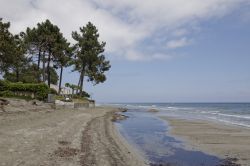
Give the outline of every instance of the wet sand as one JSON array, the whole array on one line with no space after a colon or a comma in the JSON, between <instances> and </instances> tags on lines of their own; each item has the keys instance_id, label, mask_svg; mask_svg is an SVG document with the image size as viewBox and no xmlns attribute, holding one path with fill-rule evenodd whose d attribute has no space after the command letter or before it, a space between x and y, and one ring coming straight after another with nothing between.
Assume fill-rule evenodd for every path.
<instances>
[{"instance_id":1,"label":"wet sand","mask_svg":"<svg viewBox=\"0 0 250 166\"><path fill-rule=\"evenodd\" d=\"M170 117L160 117L167 121L171 128L169 133L182 140L187 144L188 148L196 150L201 150L207 153L218 156L224 158L236 158L240 160L237 162L243 166L250 166L250 129L238 126L227 125L220 123L206 121L177 119Z\"/></svg>"},{"instance_id":2,"label":"wet sand","mask_svg":"<svg viewBox=\"0 0 250 166\"><path fill-rule=\"evenodd\" d=\"M28 166L38 165L47 166L56 165L60 166L79 165L88 166L92 165L101 166L108 166L119 165L123 166L144 165L144 161L137 153L120 135L111 121L114 112L119 110L112 108L101 108L77 110L54 110L49 104L39 103L36 106L29 102L17 100L12 100L10 105L5 107L5 111L0 112L0 165L12 166L16 165L21 166L23 165Z\"/></svg>"},{"instance_id":3,"label":"wet sand","mask_svg":"<svg viewBox=\"0 0 250 166\"><path fill-rule=\"evenodd\" d=\"M110 112L101 117L98 117L89 122L86 128L83 132L82 143L81 149L82 149L81 161L82 165L86 166L90 165L105 166L141 166L146 165L143 158L141 158L137 152L128 144L118 132L112 121L113 119L113 114L114 113Z\"/></svg>"}]
</instances>

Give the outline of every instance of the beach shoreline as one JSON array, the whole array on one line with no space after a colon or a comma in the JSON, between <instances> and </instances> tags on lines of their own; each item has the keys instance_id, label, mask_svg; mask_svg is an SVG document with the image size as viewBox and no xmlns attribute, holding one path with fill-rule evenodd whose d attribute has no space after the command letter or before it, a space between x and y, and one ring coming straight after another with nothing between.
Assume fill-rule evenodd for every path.
<instances>
[{"instance_id":1,"label":"beach shoreline","mask_svg":"<svg viewBox=\"0 0 250 166\"><path fill-rule=\"evenodd\" d=\"M219 122L206 121L198 120L189 120L183 119L164 116L159 117L166 121L170 127L169 134L183 141L187 148L191 150L196 150L205 152L209 154L218 156L222 158L234 158L238 159L237 163L241 164L243 166L250 166L250 130L246 128L240 126L236 126L224 124Z\"/></svg>"},{"instance_id":2,"label":"beach shoreline","mask_svg":"<svg viewBox=\"0 0 250 166\"><path fill-rule=\"evenodd\" d=\"M5 108L5 112L0 112L0 147L0 165L73 165L86 166L93 165L100 166L104 165L111 166L115 165L128 166L139 166L150 165L150 161L147 161L143 154L137 149L122 135L114 122L127 117L119 113L124 110L113 107L99 107L88 109L80 109L72 110L62 109L56 110L48 104L39 102L35 105L30 102L22 100L14 100L10 99L10 104ZM164 116L160 116L161 119L165 120L170 128L167 134L181 140L188 150L201 151L222 158L236 158L240 160L237 162L243 166L248 166L250 162L250 130L243 127L227 125L215 122L196 120L187 120Z\"/></svg>"},{"instance_id":3,"label":"beach shoreline","mask_svg":"<svg viewBox=\"0 0 250 166\"><path fill-rule=\"evenodd\" d=\"M146 165L144 160L136 151L136 150L123 139L113 122L111 121L115 112L120 111L119 109L108 107L99 107L90 109L68 110L64 109L60 110L56 110L43 103L38 103L38 105L32 105L32 102L29 102L21 100L11 100L10 105L6 106L5 112L0 112L0 165L23 165L27 166L36 165L61 165L59 166L68 165L84 165L95 165L99 166L106 165L120 165L124 166L137 165Z\"/></svg>"}]
</instances>

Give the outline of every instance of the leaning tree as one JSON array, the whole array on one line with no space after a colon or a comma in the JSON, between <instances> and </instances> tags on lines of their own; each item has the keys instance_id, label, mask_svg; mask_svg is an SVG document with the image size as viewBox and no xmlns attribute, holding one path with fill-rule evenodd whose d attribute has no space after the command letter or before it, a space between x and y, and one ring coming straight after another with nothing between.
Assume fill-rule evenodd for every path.
<instances>
[{"instance_id":1,"label":"leaning tree","mask_svg":"<svg viewBox=\"0 0 250 166\"><path fill-rule=\"evenodd\" d=\"M79 81L80 93L84 92L83 91L83 86L84 78L87 77L87 81L91 81L94 85L104 82L106 79L105 72L109 70L111 66L109 61L106 60L104 54L103 56L104 50L104 48L106 44L105 42L100 42L99 39L99 34L97 28L90 22L89 21L87 25L80 28L80 33L76 32L72 32L72 36L75 41L77 42L75 45L76 50L75 53L74 66L74 70L72 71L78 71L80 74Z\"/></svg>"}]
</instances>

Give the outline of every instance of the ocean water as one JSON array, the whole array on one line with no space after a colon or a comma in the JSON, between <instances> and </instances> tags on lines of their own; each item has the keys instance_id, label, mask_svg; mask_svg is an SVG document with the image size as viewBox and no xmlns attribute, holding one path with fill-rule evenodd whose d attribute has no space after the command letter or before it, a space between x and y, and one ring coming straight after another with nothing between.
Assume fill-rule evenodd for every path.
<instances>
[{"instance_id":1,"label":"ocean water","mask_svg":"<svg viewBox=\"0 0 250 166\"><path fill-rule=\"evenodd\" d=\"M216 121L229 124L243 126L249 128L250 128L250 103L117 103L115 104L111 104L111 105L119 107L125 107L129 109L140 110L156 109L160 111L161 112L157 113L159 116L164 115L168 116L181 118L186 119L198 119Z\"/></svg>"},{"instance_id":2,"label":"ocean water","mask_svg":"<svg viewBox=\"0 0 250 166\"><path fill-rule=\"evenodd\" d=\"M115 123L120 132L126 139L126 140L144 154L145 158L153 165L157 165L186 166L215 166L226 165L227 159L220 158L217 156L210 155L203 152L188 148L188 147L183 141L173 136L168 132L170 127L166 121L162 120L159 116L167 116L185 119L202 119L247 127L245 128L250 128L250 103L121 103L117 104L107 104L117 107L124 107L128 109L128 111L124 113L120 113L129 117L125 120L119 121ZM148 109L156 109L160 112L149 112ZM232 163L231 163L231 165L237 165Z\"/></svg>"}]
</instances>

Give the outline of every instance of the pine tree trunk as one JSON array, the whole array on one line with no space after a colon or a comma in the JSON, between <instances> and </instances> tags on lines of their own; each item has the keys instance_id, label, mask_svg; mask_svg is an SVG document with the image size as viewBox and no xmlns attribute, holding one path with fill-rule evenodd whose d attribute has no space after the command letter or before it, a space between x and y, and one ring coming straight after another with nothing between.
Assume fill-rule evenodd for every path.
<instances>
[{"instance_id":1,"label":"pine tree trunk","mask_svg":"<svg viewBox=\"0 0 250 166\"><path fill-rule=\"evenodd\" d=\"M50 75L50 67L51 55L51 51L49 51L48 59L47 66L47 76L48 86L50 87L51 82Z\"/></svg>"},{"instance_id":2,"label":"pine tree trunk","mask_svg":"<svg viewBox=\"0 0 250 166\"><path fill-rule=\"evenodd\" d=\"M43 73L42 74L43 78L43 82L45 82L46 79L45 76L46 71L45 66L45 50L43 53Z\"/></svg>"},{"instance_id":3,"label":"pine tree trunk","mask_svg":"<svg viewBox=\"0 0 250 166\"><path fill-rule=\"evenodd\" d=\"M61 94L61 88L62 78L63 70L63 66L61 66L60 76L59 85L59 94Z\"/></svg>"},{"instance_id":4,"label":"pine tree trunk","mask_svg":"<svg viewBox=\"0 0 250 166\"><path fill-rule=\"evenodd\" d=\"M79 92L79 90L81 79L81 73L79 79L77 86L79 87L76 89L76 94L80 93Z\"/></svg>"},{"instance_id":5,"label":"pine tree trunk","mask_svg":"<svg viewBox=\"0 0 250 166\"><path fill-rule=\"evenodd\" d=\"M81 74L81 78L80 82L81 80L80 85L80 93L84 92L83 91L83 87L84 79L85 71L83 67Z\"/></svg>"},{"instance_id":6,"label":"pine tree trunk","mask_svg":"<svg viewBox=\"0 0 250 166\"><path fill-rule=\"evenodd\" d=\"M39 49L38 58L38 65L37 63L38 67L38 71L40 69L40 65L41 57L41 49Z\"/></svg>"},{"instance_id":7,"label":"pine tree trunk","mask_svg":"<svg viewBox=\"0 0 250 166\"><path fill-rule=\"evenodd\" d=\"M40 66L41 56L41 49L39 49L38 58L38 72L40 70ZM37 81L40 82L40 75L38 75Z\"/></svg>"},{"instance_id":8,"label":"pine tree trunk","mask_svg":"<svg viewBox=\"0 0 250 166\"><path fill-rule=\"evenodd\" d=\"M20 78L19 74L19 70L20 69L16 68L16 82L19 82L19 76Z\"/></svg>"}]
</instances>

